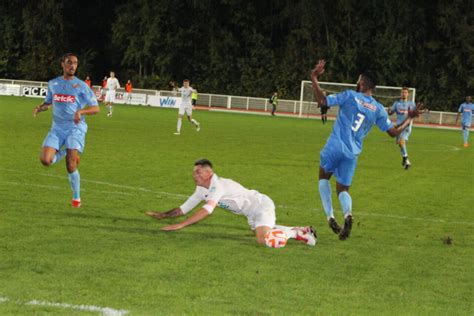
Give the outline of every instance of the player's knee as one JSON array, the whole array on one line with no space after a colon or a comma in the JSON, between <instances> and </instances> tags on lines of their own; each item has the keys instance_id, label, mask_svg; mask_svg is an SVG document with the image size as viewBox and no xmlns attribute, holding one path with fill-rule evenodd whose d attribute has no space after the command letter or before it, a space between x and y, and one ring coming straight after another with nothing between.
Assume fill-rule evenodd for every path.
<instances>
[{"instance_id":1,"label":"player's knee","mask_svg":"<svg viewBox=\"0 0 474 316\"><path fill-rule=\"evenodd\" d=\"M40 158L40 162L45 166L50 166L52 163L52 159L47 157L41 156Z\"/></svg>"},{"instance_id":2,"label":"player's knee","mask_svg":"<svg viewBox=\"0 0 474 316\"><path fill-rule=\"evenodd\" d=\"M75 157L67 157L66 162L66 167L68 172L70 173L74 172L77 168L77 158Z\"/></svg>"}]
</instances>

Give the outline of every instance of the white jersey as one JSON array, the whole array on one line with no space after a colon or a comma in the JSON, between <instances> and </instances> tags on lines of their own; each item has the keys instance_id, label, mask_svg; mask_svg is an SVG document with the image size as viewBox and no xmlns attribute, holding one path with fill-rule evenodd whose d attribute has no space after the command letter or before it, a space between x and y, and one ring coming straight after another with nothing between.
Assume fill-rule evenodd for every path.
<instances>
[{"instance_id":1,"label":"white jersey","mask_svg":"<svg viewBox=\"0 0 474 316\"><path fill-rule=\"evenodd\" d=\"M210 213L212 213L216 206L218 206L239 215L243 215L247 217L253 217L258 213L265 210L270 205L274 207L273 203L269 197L254 190L247 189L238 183L230 179L221 178L214 174L211 179L209 189L199 186L197 186L193 195L188 198L186 202L182 205L180 207L183 213L186 214L198 205L201 201L206 201L206 204L202 207Z\"/></svg>"},{"instance_id":2,"label":"white jersey","mask_svg":"<svg viewBox=\"0 0 474 316\"><path fill-rule=\"evenodd\" d=\"M115 78L116 77L112 78L111 77L107 79L107 83L106 88L110 91L114 91L120 87L119 81Z\"/></svg>"},{"instance_id":3,"label":"white jersey","mask_svg":"<svg viewBox=\"0 0 474 316\"><path fill-rule=\"evenodd\" d=\"M181 105L184 106L189 106L191 105L192 93L195 90L190 86L186 88L184 86L178 89L178 90L182 95Z\"/></svg>"}]
</instances>

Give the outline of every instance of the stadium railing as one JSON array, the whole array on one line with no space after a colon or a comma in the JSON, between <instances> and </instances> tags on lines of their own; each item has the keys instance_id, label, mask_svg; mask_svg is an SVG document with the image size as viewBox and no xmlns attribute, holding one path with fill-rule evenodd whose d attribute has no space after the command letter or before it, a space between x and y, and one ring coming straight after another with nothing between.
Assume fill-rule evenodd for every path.
<instances>
[{"instance_id":1,"label":"stadium railing","mask_svg":"<svg viewBox=\"0 0 474 316\"><path fill-rule=\"evenodd\" d=\"M245 112L257 114L269 114L271 107L267 98L223 95L204 93L199 93L197 105L201 108L208 108L209 110L232 111ZM284 100L280 99L277 108L277 115L306 118L319 118L320 110L314 102L302 102L302 107L299 100ZM436 111L431 111L420 116L414 124L428 127L449 128L460 128L454 125L457 113ZM47 87L47 82L22 80L0 79L0 89L2 85L19 85L23 87L39 87L43 88ZM139 89L134 88L133 93L145 95L178 97L181 95L173 91L161 90ZM328 119L334 119L337 115L337 108L333 108L328 110ZM125 92L122 88L117 92ZM100 86L94 86L95 90Z\"/></svg>"}]
</instances>

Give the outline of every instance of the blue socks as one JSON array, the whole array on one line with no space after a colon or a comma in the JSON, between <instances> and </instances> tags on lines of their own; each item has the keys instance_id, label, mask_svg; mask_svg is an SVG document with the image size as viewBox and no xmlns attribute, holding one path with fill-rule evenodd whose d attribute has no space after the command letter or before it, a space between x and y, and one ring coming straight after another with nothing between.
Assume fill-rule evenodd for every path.
<instances>
[{"instance_id":1,"label":"blue socks","mask_svg":"<svg viewBox=\"0 0 474 316\"><path fill-rule=\"evenodd\" d=\"M332 203L331 193L331 189L329 180L324 179L320 179L319 182L319 191L324 210L329 220L330 217L334 217Z\"/></svg>"},{"instance_id":2,"label":"blue socks","mask_svg":"<svg viewBox=\"0 0 474 316\"><path fill-rule=\"evenodd\" d=\"M73 172L68 174L69 181L71 185L71 188L73 192L73 199L76 200L80 199L80 175L78 170L77 169Z\"/></svg>"},{"instance_id":3,"label":"blue socks","mask_svg":"<svg viewBox=\"0 0 474 316\"><path fill-rule=\"evenodd\" d=\"M334 217L334 213L332 205L331 193L331 189L329 180L321 179L319 181L319 189L320 195L324 210L328 219ZM352 199L350 195L347 191L341 191L338 196L342 209L345 218L352 213Z\"/></svg>"},{"instance_id":4,"label":"blue socks","mask_svg":"<svg viewBox=\"0 0 474 316\"><path fill-rule=\"evenodd\" d=\"M464 144L467 144L468 142L469 132L469 128L464 128L463 130Z\"/></svg>"},{"instance_id":5,"label":"blue socks","mask_svg":"<svg viewBox=\"0 0 474 316\"><path fill-rule=\"evenodd\" d=\"M340 192L338 197L344 214L344 217L346 217L352 213L352 201L351 197L347 191L344 191Z\"/></svg>"}]
</instances>

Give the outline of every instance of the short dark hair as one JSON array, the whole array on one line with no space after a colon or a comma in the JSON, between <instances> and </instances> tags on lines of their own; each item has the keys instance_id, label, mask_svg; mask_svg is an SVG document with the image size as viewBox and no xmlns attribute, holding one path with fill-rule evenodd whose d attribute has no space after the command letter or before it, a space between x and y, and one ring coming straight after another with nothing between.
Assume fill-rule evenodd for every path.
<instances>
[{"instance_id":1,"label":"short dark hair","mask_svg":"<svg viewBox=\"0 0 474 316\"><path fill-rule=\"evenodd\" d=\"M373 89L376 87L377 83L375 76L375 75L369 72L364 72L360 75L363 77L366 84L369 89Z\"/></svg>"},{"instance_id":2,"label":"short dark hair","mask_svg":"<svg viewBox=\"0 0 474 316\"><path fill-rule=\"evenodd\" d=\"M69 52L70 53L67 53L63 55L62 56L60 60L61 63L65 61L68 57L74 56L74 57L78 58L77 54Z\"/></svg>"},{"instance_id":3,"label":"short dark hair","mask_svg":"<svg viewBox=\"0 0 474 316\"><path fill-rule=\"evenodd\" d=\"M207 159L199 159L201 160L197 160L194 164L196 166L208 167L213 168L213 166L211 162Z\"/></svg>"},{"instance_id":4,"label":"short dark hair","mask_svg":"<svg viewBox=\"0 0 474 316\"><path fill-rule=\"evenodd\" d=\"M405 86L404 87L403 86L401 90L404 90L409 91L409 88Z\"/></svg>"},{"instance_id":5,"label":"short dark hair","mask_svg":"<svg viewBox=\"0 0 474 316\"><path fill-rule=\"evenodd\" d=\"M184 79L183 82L190 82L190 80L188 79Z\"/></svg>"}]
</instances>

